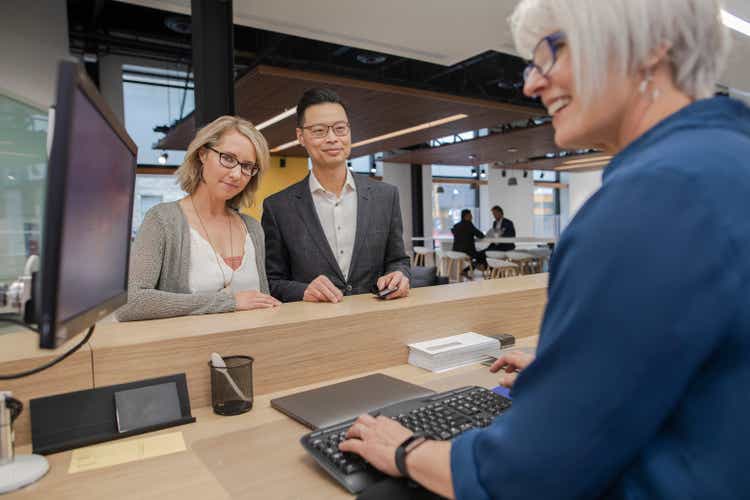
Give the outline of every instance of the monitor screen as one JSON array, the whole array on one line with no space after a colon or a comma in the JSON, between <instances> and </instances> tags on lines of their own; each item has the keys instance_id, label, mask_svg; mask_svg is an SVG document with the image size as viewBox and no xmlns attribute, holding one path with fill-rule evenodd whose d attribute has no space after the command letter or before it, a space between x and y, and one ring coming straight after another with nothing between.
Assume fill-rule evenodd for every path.
<instances>
[{"instance_id":1,"label":"monitor screen","mask_svg":"<svg viewBox=\"0 0 750 500\"><path fill-rule=\"evenodd\" d=\"M41 283L39 311L40 346L51 348L90 326L98 319L114 310L126 301L134 184L136 167L136 147L90 81L76 64L64 62L60 67L53 139L49 165L44 227L42 236Z\"/></svg>"}]
</instances>

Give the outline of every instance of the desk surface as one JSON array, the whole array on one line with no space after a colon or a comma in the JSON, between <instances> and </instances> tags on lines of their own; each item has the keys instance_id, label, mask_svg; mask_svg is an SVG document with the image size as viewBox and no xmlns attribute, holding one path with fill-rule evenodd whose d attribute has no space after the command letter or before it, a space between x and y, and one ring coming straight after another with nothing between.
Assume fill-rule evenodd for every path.
<instances>
[{"instance_id":1,"label":"desk surface","mask_svg":"<svg viewBox=\"0 0 750 500\"><path fill-rule=\"evenodd\" d=\"M210 391L207 362L213 351L222 355L249 354L255 358L253 373L255 395L261 395L365 372L374 372L406 362L408 343L471 331L483 334L509 332L518 338L537 334L546 300L547 274L414 289L408 298L383 302L368 295L347 297L339 304L290 303L275 309L195 316L125 323L105 322L98 324L92 340L77 353L51 369L29 377L2 382L0 389L10 390L27 405L30 398L141 380L179 373L186 373L192 408L210 406ZM56 351L38 350L36 334L21 332L0 335L0 373L14 373L40 365L80 340L78 335ZM16 444L23 445L30 442L30 418L27 410L16 422ZM357 353L357 362L352 362L352 353Z\"/></svg>"},{"instance_id":2,"label":"desk surface","mask_svg":"<svg viewBox=\"0 0 750 500\"><path fill-rule=\"evenodd\" d=\"M352 498L349 494L328 476L300 446L299 439L308 429L271 408L269 403L271 398L343 380L337 379L256 397L252 411L239 416L223 417L213 414L210 408L199 408L193 412L197 423L158 432L165 433L182 430L187 451L174 454L77 474L68 474L72 451L49 455L51 471L38 483L8 496L9 499L53 498L57 500L106 498L114 500L135 499L238 499L242 498L277 499L323 499ZM407 365L397 365L380 372L440 391L471 384L492 387L497 385L497 377L479 364L438 374ZM532 349L536 346L536 336L519 339L518 348ZM30 453L27 445L19 449L19 453Z\"/></svg>"}]
</instances>

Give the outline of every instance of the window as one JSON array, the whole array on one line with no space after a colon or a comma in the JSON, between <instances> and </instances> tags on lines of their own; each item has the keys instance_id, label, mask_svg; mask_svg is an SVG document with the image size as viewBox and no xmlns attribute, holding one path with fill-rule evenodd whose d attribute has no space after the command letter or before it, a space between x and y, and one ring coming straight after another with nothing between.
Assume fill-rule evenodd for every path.
<instances>
[{"instance_id":1,"label":"window","mask_svg":"<svg viewBox=\"0 0 750 500\"><path fill-rule=\"evenodd\" d=\"M158 203L176 201L187 195L180 187L175 176L169 175L160 175L140 174L136 175L133 217L133 225L132 234L134 237L140 226L147 211Z\"/></svg>"},{"instance_id":2,"label":"window","mask_svg":"<svg viewBox=\"0 0 750 500\"><path fill-rule=\"evenodd\" d=\"M126 129L138 147L138 165L165 165L178 166L184 157L184 151L154 149L155 145L164 137L164 133L155 131L156 127L168 127L179 121L194 110L194 88L192 77L186 71L129 65L123 65L123 100ZM158 160L166 153L163 163Z\"/></svg>"},{"instance_id":3,"label":"window","mask_svg":"<svg viewBox=\"0 0 750 500\"><path fill-rule=\"evenodd\" d=\"M372 156L369 155L351 159L350 158L351 170L353 173L370 174L372 166Z\"/></svg>"},{"instance_id":4,"label":"window","mask_svg":"<svg viewBox=\"0 0 750 500\"><path fill-rule=\"evenodd\" d=\"M438 182L433 184L433 189L432 193L433 201L432 205L433 209L433 237L442 236L452 236L451 228L461 220L461 211L464 209L470 209L476 221L479 210L479 191L473 183L440 183Z\"/></svg>"},{"instance_id":5,"label":"window","mask_svg":"<svg viewBox=\"0 0 750 500\"><path fill-rule=\"evenodd\" d=\"M466 166L433 165L432 166L432 175L434 179L435 177L442 178L453 178L472 179L476 178L476 167Z\"/></svg>"},{"instance_id":6,"label":"window","mask_svg":"<svg viewBox=\"0 0 750 500\"><path fill-rule=\"evenodd\" d=\"M447 136L435 139L430 140L429 143L431 147L437 147L448 144L452 144L466 140L474 139L478 135L473 131L467 131L459 134Z\"/></svg>"},{"instance_id":7,"label":"window","mask_svg":"<svg viewBox=\"0 0 750 500\"><path fill-rule=\"evenodd\" d=\"M46 111L35 108L5 96L0 95L0 181L0 282L10 282L22 274L27 257L33 254L39 255L47 160L46 142L48 120Z\"/></svg>"},{"instance_id":8,"label":"window","mask_svg":"<svg viewBox=\"0 0 750 500\"><path fill-rule=\"evenodd\" d=\"M559 237L560 231L560 214L559 189L553 187L539 186L535 186L534 191L533 216L534 220L534 237ZM533 175L534 181L549 182L559 182L559 173L554 171L542 171L534 170Z\"/></svg>"}]
</instances>

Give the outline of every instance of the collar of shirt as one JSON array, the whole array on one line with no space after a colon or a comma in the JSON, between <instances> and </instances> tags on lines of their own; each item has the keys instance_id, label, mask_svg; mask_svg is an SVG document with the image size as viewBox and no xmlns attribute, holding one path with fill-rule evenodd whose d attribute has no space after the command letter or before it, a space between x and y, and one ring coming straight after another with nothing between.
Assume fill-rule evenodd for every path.
<instances>
[{"instance_id":1,"label":"collar of shirt","mask_svg":"<svg viewBox=\"0 0 750 500\"><path fill-rule=\"evenodd\" d=\"M335 194L328 191L324 188L315 175L314 171L311 169L309 181L309 185L311 193L316 193L318 192L330 195L335 197ZM347 167L346 171L347 173L343 191L342 192L342 196L345 191L356 192L356 185L354 181L353 175Z\"/></svg>"}]
</instances>

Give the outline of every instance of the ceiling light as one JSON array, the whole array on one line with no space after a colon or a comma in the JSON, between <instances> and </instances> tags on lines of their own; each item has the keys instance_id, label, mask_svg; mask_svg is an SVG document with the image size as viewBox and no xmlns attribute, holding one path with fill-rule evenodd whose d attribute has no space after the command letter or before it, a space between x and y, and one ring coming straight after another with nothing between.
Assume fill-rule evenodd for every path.
<instances>
[{"instance_id":1,"label":"ceiling light","mask_svg":"<svg viewBox=\"0 0 750 500\"><path fill-rule=\"evenodd\" d=\"M191 18L187 16L179 15L172 15L167 17L164 21L165 26L171 30L175 32L180 34L185 35L191 34Z\"/></svg>"},{"instance_id":2,"label":"ceiling light","mask_svg":"<svg viewBox=\"0 0 750 500\"><path fill-rule=\"evenodd\" d=\"M604 161L594 162L582 164L566 165L564 164L555 168L555 170L559 171L592 169L596 169L598 167L603 167L608 165L610 161Z\"/></svg>"},{"instance_id":3,"label":"ceiling light","mask_svg":"<svg viewBox=\"0 0 750 500\"><path fill-rule=\"evenodd\" d=\"M734 30L747 36L750 36L750 22L747 21L732 14L727 11L722 9L721 14L723 23L728 27Z\"/></svg>"},{"instance_id":4,"label":"ceiling light","mask_svg":"<svg viewBox=\"0 0 750 500\"><path fill-rule=\"evenodd\" d=\"M267 120L256 126L256 129L260 131L292 115L296 114L297 107L296 106L283 112Z\"/></svg>"},{"instance_id":5,"label":"ceiling light","mask_svg":"<svg viewBox=\"0 0 750 500\"><path fill-rule=\"evenodd\" d=\"M361 53L356 56L357 61L364 64L373 65L381 64L386 61L386 56L381 54L369 53Z\"/></svg>"},{"instance_id":6,"label":"ceiling light","mask_svg":"<svg viewBox=\"0 0 750 500\"><path fill-rule=\"evenodd\" d=\"M590 156L585 158L573 159L565 161L562 165L573 165L587 163L602 161L609 161L614 157L611 155L598 155L594 156Z\"/></svg>"},{"instance_id":7,"label":"ceiling light","mask_svg":"<svg viewBox=\"0 0 750 500\"><path fill-rule=\"evenodd\" d=\"M408 134L441 125L456 121L467 117L469 115L463 114L457 114L434 121L421 124L416 126L403 129L368 139L352 144L352 148L354 148L373 143Z\"/></svg>"},{"instance_id":8,"label":"ceiling light","mask_svg":"<svg viewBox=\"0 0 750 500\"><path fill-rule=\"evenodd\" d=\"M168 154L165 150L158 158L158 163L161 165L166 165L168 158Z\"/></svg>"},{"instance_id":9,"label":"ceiling light","mask_svg":"<svg viewBox=\"0 0 750 500\"><path fill-rule=\"evenodd\" d=\"M469 160L473 161L477 159L477 155L472 153L473 154L469 154L468 157Z\"/></svg>"},{"instance_id":10,"label":"ceiling light","mask_svg":"<svg viewBox=\"0 0 750 500\"><path fill-rule=\"evenodd\" d=\"M507 149L508 154L509 153L516 153L520 150L519 149L515 147L511 147Z\"/></svg>"},{"instance_id":11,"label":"ceiling light","mask_svg":"<svg viewBox=\"0 0 750 500\"><path fill-rule=\"evenodd\" d=\"M275 153L295 146L299 145L299 141L298 140L294 140L281 145L274 148L270 150L271 153Z\"/></svg>"}]
</instances>

